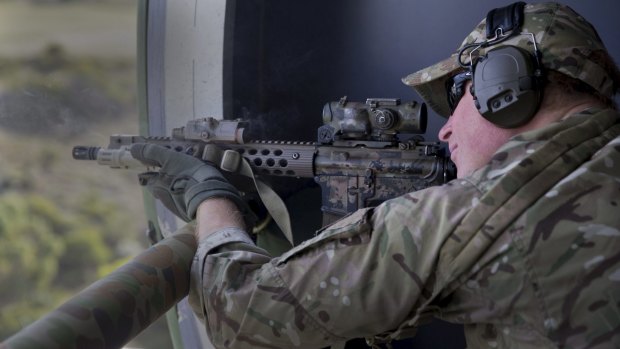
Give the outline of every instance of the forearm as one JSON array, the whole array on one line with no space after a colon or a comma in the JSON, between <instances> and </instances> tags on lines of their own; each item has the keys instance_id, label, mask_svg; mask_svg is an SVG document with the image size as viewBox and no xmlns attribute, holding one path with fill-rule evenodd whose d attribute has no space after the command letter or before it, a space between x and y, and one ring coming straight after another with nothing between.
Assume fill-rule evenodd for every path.
<instances>
[{"instance_id":1,"label":"forearm","mask_svg":"<svg viewBox=\"0 0 620 349\"><path fill-rule=\"evenodd\" d=\"M202 241L215 232L225 228L238 228L243 230L246 228L244 222L242 214L235 204L225 198L212 198L202 202L198 208L196 219L197 224L196 235L198 242Z\"/></svg>"},{"instance_id":2,"label":"forearm","mask_svg":"<svg viewBox=\"0 0 620 349\"><path fill-rule=\"evenodd\" d=\"M319 348L348 338L363 337L395 328L409 313L419 296L421 286L395 265L393 255L412 254L401 249L407 245L399 241L400 232L395 230L395 236L380 238L385 232L378 231L375 239L369 220L371 211L361 211L332 226L323 233L277 258L273 259L263 250L254 245L246 234L230 225L236 223L240 225L239 217L231 217L230 205L213 203L202 206L204 216L200 214L202 239L192 272L193 294L190 298L194 309L204 322L213 344L235 348L269 347L274 348ZM381 241L399 240L383 248ZM427 269L432 263L413 264ZM426 271L416 270L418 275L431 275ZM391 284L397 279L399 284L392 287L382 286Z\"/></svg>"}]
</instances>

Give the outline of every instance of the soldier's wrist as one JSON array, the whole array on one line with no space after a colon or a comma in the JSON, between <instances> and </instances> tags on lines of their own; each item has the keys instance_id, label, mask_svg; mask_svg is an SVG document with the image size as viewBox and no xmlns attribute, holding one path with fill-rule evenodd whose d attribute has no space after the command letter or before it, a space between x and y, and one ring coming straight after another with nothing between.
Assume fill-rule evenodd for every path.
<instances>
[{"instance_id":1,"label":"soldier's wrist","mask_svg":"<svg viewBox=\"0 0 620 349\"><path fill-rule=\"evenodd\" d=\"M235 227L245 231L244 216L237 206L237 205L227 198L219 197L213 197L203 201L198 207L196 217L197 224L196 235L197 240L200 241L206 238L215 232L224 228Z\"/></svg>"}]
</instances>

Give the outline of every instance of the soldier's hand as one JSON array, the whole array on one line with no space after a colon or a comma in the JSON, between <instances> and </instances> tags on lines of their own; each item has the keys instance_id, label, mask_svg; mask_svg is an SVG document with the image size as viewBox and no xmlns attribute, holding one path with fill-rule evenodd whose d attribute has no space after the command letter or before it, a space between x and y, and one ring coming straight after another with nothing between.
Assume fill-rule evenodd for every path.
<instances>
[{"instance_id":1,"label":"soldier's hand","mask_svg":"<svg viewBox=\"0 0 620 349\"><path fill-rule=\"evenodd\" d=\"M241 198L238 190L225 179L217 168L192 156L174 151L158 145L138 143L131 146L130 151L132 156L146 165L160 167L159 172L147 172L139 175L140 181L149 191L177 216L186 221L194 220L199 203L209 198L218 197L228 198L237 205L240 211L244 212L245 204Z\"/></svg>"}]
</instances>

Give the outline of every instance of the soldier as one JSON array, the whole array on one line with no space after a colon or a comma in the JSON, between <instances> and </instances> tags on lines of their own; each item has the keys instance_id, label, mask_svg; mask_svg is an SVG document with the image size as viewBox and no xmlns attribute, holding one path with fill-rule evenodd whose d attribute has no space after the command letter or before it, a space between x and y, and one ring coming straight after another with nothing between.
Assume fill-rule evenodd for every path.
<instances>
[{"instance_id":1,"label":"soldier","mask_svg":"<svg viewBox=\"0 0 620 349\"><path fill-rule=\"evenodd\" d=\"M321 230L318 235L276 258L255 246L245 230L243 201L217 170L193 158L152 145L134 145L131 153L142 161L163 166L159 176L151 178L146 185L172 210L187 220L196 218L199 247L192 269L191 303L217 348L319 348L351 338L367 337L371 343L399 337L432 316L464 325L468 346L475 348L517 347L524 348L572 347L606 348L620 345L620 115L612 99L620 84L620 74L592 25L571 9L558 3L530 4L519 3L491 11L450 58L403 78L404 83L413 87L436 113L448 118L438 137L448 143L459 177L442 186L406 194L374 208L363 209Z\"/></svg>"}]
</instances>

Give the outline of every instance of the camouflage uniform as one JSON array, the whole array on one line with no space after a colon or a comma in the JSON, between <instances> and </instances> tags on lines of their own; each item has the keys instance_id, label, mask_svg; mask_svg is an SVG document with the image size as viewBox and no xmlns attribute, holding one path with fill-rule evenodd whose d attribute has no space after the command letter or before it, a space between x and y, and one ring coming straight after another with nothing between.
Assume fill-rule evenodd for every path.
<instances>
[{"instance_id":1,"label":"camouflage uniform","mask_svg":"<svg viewBox=\"0 0 620 349\"><path fill-rule=\"evenodd\" d=\"M321 231L319 235L275 259L252 244L245 233L234 229L218 232L201 242L192 270L193 290L190 295L196 311L206 319L206 328L215 345L225 348L317 348L349 338L371 336L394 330L393 337L401 330L416 325L430 315L465 324L467 343L473 348L607 347L620 345L620 215L620 118L614 110L588 110L542 129L517 136L500 149L489 164L467 177L390 200L375 208L361 210Z\"/></svg>"},{"instance_id":2,"label":"camouflage uniform","mask_svg":"<svg viewBox=\"0 0 620 349\"><path fill-rule=\"evenodd\" d=\"M514 137L497 151L489 164L465 178L393 199L375 208L363 209L320 231L317 236L275 259L254 245L243 231L234 228L217 232L200 243L192 269L190 300L215 345L222 348L318 348L354 337L396 338L433 316L464 325L468 344L472 348L620 347L620 155L620 114L615 110L590 108L543 128ZM603 95L612 96L615 86L605 71L587 57L593 51L606 50L590 24L567 7L556 4L526 5L523 31L533 33L542 52L542 65L584 81ZM403 79L406 84L413 86L437 113L448 117L449 111L445 97L445 81L460 69L455 56ZM518 35L503 43L531 49L532 39ZM484 20L463 43L482 40Z\"/></svg>"}]
</instances>

